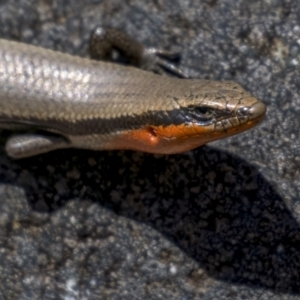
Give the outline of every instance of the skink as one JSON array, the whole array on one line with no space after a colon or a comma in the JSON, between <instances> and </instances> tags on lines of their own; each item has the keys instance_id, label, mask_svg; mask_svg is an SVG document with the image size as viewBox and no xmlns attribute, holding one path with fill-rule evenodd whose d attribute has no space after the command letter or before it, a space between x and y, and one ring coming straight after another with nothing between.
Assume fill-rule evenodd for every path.
<instances>
[{"instance_id":1,"label":"skink","mask_svg":"<svg viewBox=\"0 0 300 300\"><path fill-rule=\"evenodd\" d=\"M6 151L11 157L22 158L62 148L80 148L96 150L121 149L129 149L155 153L168 154L184 152L214 140L230 136L252 128L264 118L266 107L262 102L248 93L238 83L174 78L158 75L132 67L77 57L21 43L4 40L0 40L0 128L19 131L19 133L9 138L6 144Z\"/></svg>"}]
</instances>

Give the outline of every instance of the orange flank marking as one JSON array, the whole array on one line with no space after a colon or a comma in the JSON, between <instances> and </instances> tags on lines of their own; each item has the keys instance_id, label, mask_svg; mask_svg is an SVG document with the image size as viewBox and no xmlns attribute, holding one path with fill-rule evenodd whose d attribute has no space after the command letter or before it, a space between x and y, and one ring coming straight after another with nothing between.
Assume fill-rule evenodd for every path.
<instances>
[{"instance_id":1,"label":"orange flank marking","mask_svg":"<svg viewBox=\"0 0 300 300\"><path fill-rule=\"evenodd\" d=\"M193 149L209 142L240 133L253 127L262 120L263 117L258 119L252 120L231 128L224 130L225 129L216 130L214 125L202 126L195 124L184 125L154 126L149 125L139 129L124 131L117 135L110 143L110 149L126 149L137 150L151 153L172 154L183 152Z\"/></svg>"}]
</instances>

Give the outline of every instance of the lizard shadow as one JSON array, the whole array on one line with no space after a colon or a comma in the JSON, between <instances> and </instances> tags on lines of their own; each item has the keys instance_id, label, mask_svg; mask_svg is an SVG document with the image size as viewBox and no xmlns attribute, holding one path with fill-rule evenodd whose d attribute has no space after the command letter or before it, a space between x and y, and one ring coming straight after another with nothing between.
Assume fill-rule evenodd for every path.
<instances>
[{"instance_id":1,"label":"lizard shadow","mask_svg":"<svg viewBox=\"0 0 300 300\"><path fill-rule=\"evenodd\" d=\"M103 152L97 153L73 150L61 152L59 157L52 153L12 163L23 169L23 175L13 180L7 175L4 181L13 182L25 189L29 201L34 210L39 210L45 207L40 205L41 198L52 211L62 206L66 200L78 197L78 191L84 187L84 191L80 198L89 199L114 211L120 215L145 223L164 235L199 263L211 275L218 279L285 292L299 293L300 257L297 251L300 239L299 226L276 191L258 171L255 167L240 158L213 148L205 146L186 155L162 156L155 157L151 155L132 152ZM191 275L196 285L202 281L201 276ZM53 203L53 194L57 194L58 189L60 195L59 200ZM33 178L39 178L33 185Z\"/></svg>"}]
</instances>

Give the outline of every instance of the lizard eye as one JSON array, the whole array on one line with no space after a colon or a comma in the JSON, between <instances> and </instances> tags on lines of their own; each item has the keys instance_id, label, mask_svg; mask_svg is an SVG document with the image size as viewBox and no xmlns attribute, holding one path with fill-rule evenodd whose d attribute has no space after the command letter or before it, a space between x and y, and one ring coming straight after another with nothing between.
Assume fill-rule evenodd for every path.
<instances>
[{"instance_id":1,"label":"lizard eye","mask_svg":"<svg viewBox=\"0 0 300 300\"><path fill-rule=\"evenodd\" d=\"M210 110L206 107L195 107L194 109L196 114L197 113L202 115L206 115L206 116L210 114Z\"/></svg>"},{"instance_id":2,"label":"lizard eye","mask_svg":"<svg viewBox=\"0 0 300 300\"><path fill-rule=\"evenodd\" d=\"M194 107L189 107L189 112L191 120L198 122L202 124L208 124L214 121L214 113L212 109L204 106L192 106Z\"/></svg>"}]
</instances>

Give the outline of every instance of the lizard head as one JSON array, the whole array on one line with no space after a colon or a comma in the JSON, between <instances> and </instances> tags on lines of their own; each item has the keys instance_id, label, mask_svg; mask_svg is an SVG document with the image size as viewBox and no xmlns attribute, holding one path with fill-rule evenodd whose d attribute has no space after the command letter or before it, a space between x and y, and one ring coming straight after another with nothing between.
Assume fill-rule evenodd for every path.
<instances>
[{"instance_id":1,"label":"lizard head","mask_svg":"<svg viewBox=\"0 0 300 300\"><path fill-rule=\"evenodd\" d=\"M188 91L185 91L183 97L175 99L180 108L180 114L177 116L179 125L185 133L186 136L191 138L190 143L197 146L212 141L240 133L253 127L264 119L266 111L266 107L264 103L253 96L236 83L232 82L202 81L191 80Z\"/></svg>"},{"instance_id":2,"label":"lizard head","mask_svg":"<svg viewBox=\"0 0 300 300\"><path fill-rule=\"evenodd\" d=\"M150 126L146 127L147 136L147 141L152 141L141 150L148 152L163 153L167 154L184 152L192 149L212 141L220 139L240 133L253 127L263 120L266 112L266 107L264 103L247 92L237 83L227 82L188 80L190 83L183 88L179 85L168 97L172 97L174 101L173 109L164 112L162 125ZM159 124L159 120L155 123Z\"/></svg>"}]
</instances>

